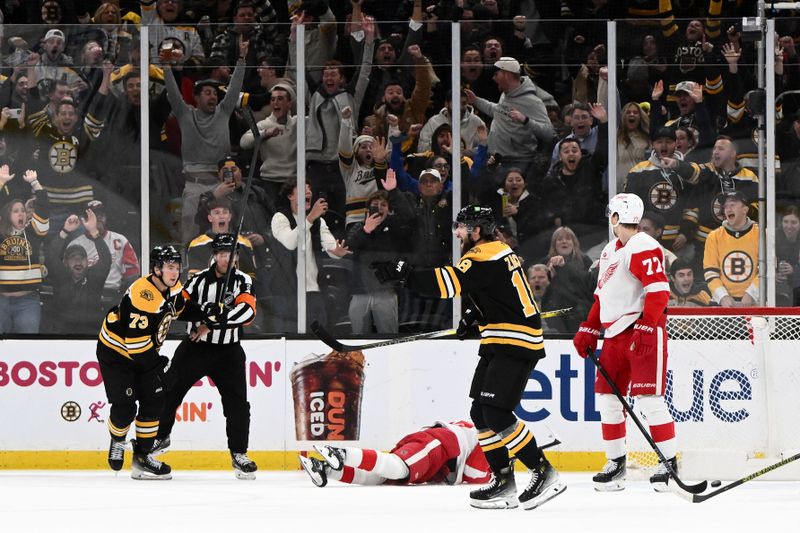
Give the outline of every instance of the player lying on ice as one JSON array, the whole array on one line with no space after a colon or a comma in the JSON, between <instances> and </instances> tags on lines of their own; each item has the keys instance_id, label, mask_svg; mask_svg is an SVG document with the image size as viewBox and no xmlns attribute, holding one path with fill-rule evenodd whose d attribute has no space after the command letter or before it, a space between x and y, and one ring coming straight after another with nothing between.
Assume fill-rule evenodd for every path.
<instances>
[{"instance_id":1,"label":"player lying on ice","mask_svg":"<svg viewBox=\"0 0 800 533\"><path fill-rule=\"evenodd\" d=\"M443 483L451 484L468 483L486 483L491 477L491 471L478 442L477 432L471 423L463 421L448 423L439 422L403 437L389 453L368 449L315 444L314 448L322 455L324 461L309 457L299 456L301 464L315 485L323 488L329 479L361 485Z\"/></svg>"}]
</instances>

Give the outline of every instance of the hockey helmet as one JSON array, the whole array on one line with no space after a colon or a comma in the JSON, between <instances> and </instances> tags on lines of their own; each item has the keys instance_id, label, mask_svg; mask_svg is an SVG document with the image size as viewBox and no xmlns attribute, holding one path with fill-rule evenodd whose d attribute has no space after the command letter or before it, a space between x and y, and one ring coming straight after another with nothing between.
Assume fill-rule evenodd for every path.
<instances>
[{"instance_id":1,"label":"hockey helmet","mask_svg":"<svg viewBox=\"0 0 800 533\"><path fill-rule=\"evenodd\" d=\"M212 250L214 254L221 251L232 251L234 247L235 243L235 236L230 233L220 233L215 235L213 239L211 244Z\"/></svg>"},{"instance_id":2,"label":"hockey helmet","mask_svg":"<svg viewBox=\"0 0 800 533\"><path fill-rule=\"evenodd\" d=\"M618 222L625 224L639 224L644 212L644 206L641 198L634 194L628 193L622 193L614 196L610 201L607 207L606 216L610 218L615 212L619 218Z\"/></svg>"},{"instance_id":3,"label":"hockey helmet","mask_svg":"<svg viewBox=\"0 0 800 533\"><path fill-rule=\"evenodd\" d=\"M164 263L169 262L174 262L181 266L182 258L180 253L176 247L172 245L157 245L151 250L150 257L150 266L151 270L156 267L162 268Z\"/></svg>"},{"instance_id":4,"label":"hockey helmet","mask_svg":"<svg viewBox=\"0 0 800 533\"><path fill-rule=\"evenodd\" d=\"M457 215L453 228L455 231L459 224L463 224L469 228L481 227L481 236L490 238L493 237L496 227L496 221L492 209L486 206L475 204L471 204L462 208Z\"/></svg>"}]
</instances>

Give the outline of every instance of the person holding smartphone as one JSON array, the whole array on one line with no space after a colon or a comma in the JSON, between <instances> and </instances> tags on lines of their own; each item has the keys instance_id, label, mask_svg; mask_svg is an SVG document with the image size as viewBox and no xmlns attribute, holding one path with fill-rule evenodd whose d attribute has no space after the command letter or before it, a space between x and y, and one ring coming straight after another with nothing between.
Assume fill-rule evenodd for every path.
<instances>
[{"instance_id":1,"label":"person holding smartphone","mask_svg":"<svg viewBox=\"0 0 800 533\"><path fill-rule=\"evenodd\" d=\"M374 277L369 267L373 262L386 261L401 254L411 252L412 241L409 237L413 230L414 218L413 206L407 196L397 189L397 183L394 171L389 168L385 180L382 180L383 189L371 193L367 199L367 215L364 221L355 223L351 226L348 232L347 242L354 255L354 264L352 296L349 308L349 313L353 334L371 333L374 329L379 333L397 333L399 328L399 314L396 287L381 285Z\"/></svg>"}]
</instances>

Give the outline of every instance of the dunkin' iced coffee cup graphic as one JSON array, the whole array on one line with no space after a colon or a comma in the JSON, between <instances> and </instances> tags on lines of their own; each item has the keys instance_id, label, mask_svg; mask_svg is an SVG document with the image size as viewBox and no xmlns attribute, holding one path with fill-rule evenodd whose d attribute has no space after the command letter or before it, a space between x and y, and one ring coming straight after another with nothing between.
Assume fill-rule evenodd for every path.
<instances>
[{"instance_id":1,"label":"dunkin' iced coffee cup graphic","mask_svg":"<svg viewBox=\"0 0 800 533\"><path fill-rule=\"evenodd\" d=\"M364 355L360 351L344 353L333 351L326 355L317 355L313 354L296 364L290 374L293 394L296 436L297 440L358 440L360 432L360 415L364 376Z\"/></svg>"}]
</instances>

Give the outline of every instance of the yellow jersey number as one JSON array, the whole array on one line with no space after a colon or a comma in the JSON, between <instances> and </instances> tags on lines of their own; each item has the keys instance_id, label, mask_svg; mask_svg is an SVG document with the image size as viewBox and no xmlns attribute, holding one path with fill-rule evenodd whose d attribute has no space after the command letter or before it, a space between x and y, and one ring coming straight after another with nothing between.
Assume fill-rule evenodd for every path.
<instances>
[{"instance_id":1,"label":"yellow jersey number","mask_svg":"<svg viewBox=\"0 0 800 533\"><path fill-rule=\"evenodd\" d=\"M533 301L529 284L522 274L522 266L521 261L515 253L504 257L509 271L512 272L511 279L513 285L517 291L518 297L522 306L524 316L527 318L537 313L537 309Z\"/></svg>"}]
</instances>

